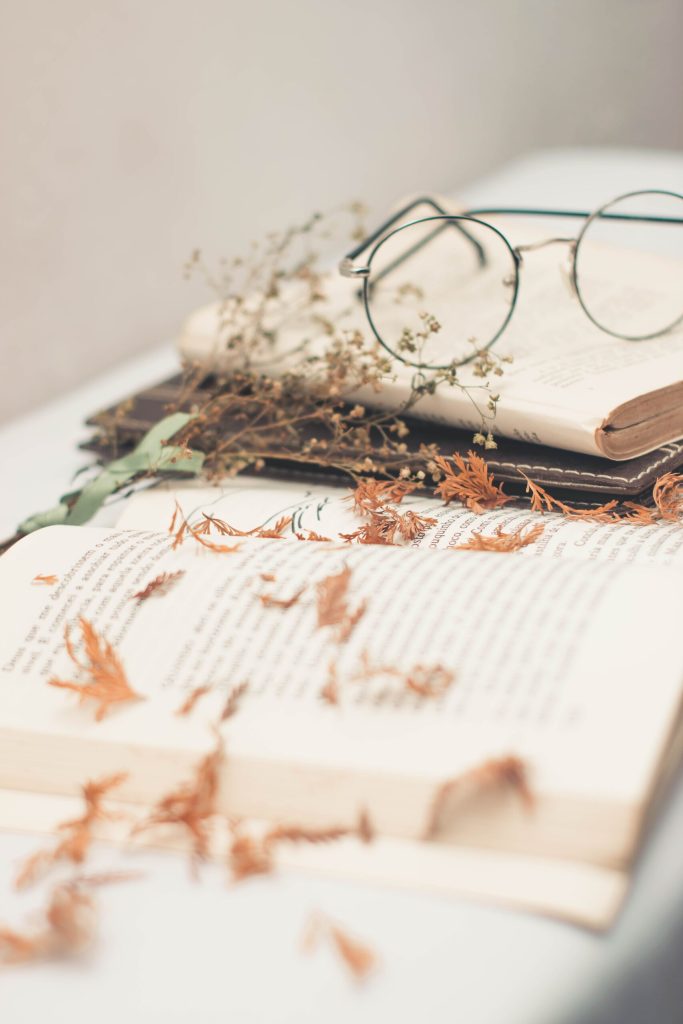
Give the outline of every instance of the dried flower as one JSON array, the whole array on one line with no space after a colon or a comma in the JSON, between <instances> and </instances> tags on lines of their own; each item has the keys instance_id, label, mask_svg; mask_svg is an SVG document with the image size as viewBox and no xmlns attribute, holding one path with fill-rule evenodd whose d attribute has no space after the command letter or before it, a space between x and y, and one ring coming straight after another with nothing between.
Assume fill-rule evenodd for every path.
<instances>
[{"instance_id":1,"label":"dried flower","mask_svg":"<svg viewBox=\"0 0 683 1024\"><path fill-rule=\"evenodd\" d=\"M376 953L366 944L351 936L337 923L322 913L317 912L310 917L306 926L302 940L302 949L307 953L313 952L319 945L321 938L327 937L354 979L359 982L364 981L377 966L378 960Z\"/></svg>"},{"instance_id":2,"label":"dried flower","mask_svg":"<svg viewBox=\"0 0 683 1024\"><path fill-rule=\"evenodd\" d=\"M57 830L65 834L53 849L39 851L26 859L15 881L16 888L23 888L33 883L50 867L60 861L67 860L78 865L85 860L93 840L93 826L100 821L110 819L115 816L103 808L102 802L112 789L122 784L127 777L126 773L119 773L84 783L81 790L85 806L84 814L76 819L64 822L57 826Z\"/></svg>"},{"instance_id":3,"label":"dried flower","mask_svg":"<svg viewBox=\"0 0 683 1024\"><path fill-rule=\"evenodd\" d=\"M541 523L526 530L523 526L509 533L505 532L501 526L496 528L494 535L487 535L480 532L474 532L467 541L459 545L455 546L455 550L469 550L507 552L515 552L536 542L544 532L544 527Z\"/></svg>"},{"instance_id":4,"label":"dried flower","mask_svg":"<svg viewBox=\"0 0 683 1024\"><path fill-rule=\"evenodd\" d=\"M89 621L81 616L79 623L85 650L85 662L79 659L71 642L69 627L65 627L64 639L67 651L76 668L86 676L86 682L81 682L52 678L48 680L48 685L71 690L79 694L80 702L92 699L99 703L95 716L96 721L101 721L114 704L144 699L131 688L119 657L111 645L100 636Z\"/></svg>"},{"instance_id":5,"label":"dried flower","mask_svg":"<svg viewBox=\"0 0 683 1024\"><path fill-rule=\"evenodd\" d=\"M339 573L330 575L322 580L316 585L317 601L317 619L319 628L330 626L336 627L335 638L339 644L345 642L366 610L366 602L361 602L354 611L349 610L348 599L348 591L351 578L351 571L346 565Z\"/></svg>"},{"instance_id":6,"label":"dried flower","mask_svg":"<svg viewBox=\"0 0 683 1024\"><path fill-rule=\"evenodd\" d=\"M146 600L152 596L160 596L166 594L177 581L186 574L182 569L174 572L162 572L146 584L144 588L133 595L133 599L135 599L139 602Z\"/></svg>"},{"instance_id":7,"label":"dried flower","mask_svg":"<svg viewBox=\"0 0 683 1024\"><path fill-rule=\"evenodd\" d=\"M488 760L464 773L446 781L439 786L433 800L424 834L424 839L433 839L441 829L447 809L453 797L461 791L472 788L479 789L488 789L502 785L515 788L527 809L533 808L533 795L528 784L526 763L516 756L509 755Z\"/></svg>"},{"instance_id":8,"label":"dried flower","mask_svg":"<svg viewBox=\"0 0 683 1024\"><path fill-rule=\"evenodd\" d=\"M188 716L202 697L211 691L212 687L209 685L200 685L192 690L187 697L178 708L175 713L180 716Z\"/></svg>"},{"instance_id":9,"label":"dried flower","mask_svg":"<svg viewBox=\"0 0 683 1024\"><path fill-rule=\"evenodd\" d=\"M455 469L448 460L440 456L435 456L434 461L442 476L434 492L446 503L455 500L459 501L476 514L480 514L485 510L501 507L513 499L505 494L502 485L496 485L484 459L470 450L465 460L457 451L452 457Z\"/></svg>"}]
</instances>

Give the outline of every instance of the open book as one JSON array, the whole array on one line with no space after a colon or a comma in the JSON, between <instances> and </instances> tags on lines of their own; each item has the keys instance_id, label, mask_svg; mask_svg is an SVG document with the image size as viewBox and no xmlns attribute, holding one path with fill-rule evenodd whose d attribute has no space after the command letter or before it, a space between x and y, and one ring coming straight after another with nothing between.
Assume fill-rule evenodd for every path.
<instances>
[{"instance_id":1,"label":"open book","mask_svg":"<svg viewBox=\"0 0 683 1024\"><path fill-rule=\"evenodd\" d=\"M245 530L288 511L295 532L327 533L332 543L221 537L237 550L219 553L189 539L174 550L167 526L175 496L165 491L141 495L131 504L119 529L51 527L26 537L0 559L0 593L6 610L0 640L0 824L18 822L22 794L68 798L86 778L126 769L121 799L146 806L183 780L215 741L210 730L227 691L244 681L250 684L238 713L223 726L228 754L219 796L224 814L314 827L351 825L364 808L380 837L372 844L302 852L300 865L330 859L341 871L489 896L601 926L615 914L650 809L674 760L683 677L683 652L679 640L682 547L679 527L621 526L618 544L599 540L601 526L551 521L544 558L437 549L472 530L470 513L449 510L410 548L335 543L332 520L343 528L354 515L335 495L235 486L222 491L177 493L192 522L204 510ZM116 707L101 721L71 692L48 685L48 679L75 677L62 634L85 617L116 648L133 689L144 698ZM524 763L535 799L531 809L507 787L457 791L441 804L447 780L471 777L483 763L512 756ZM318 586L348 570L346 630L321 623ZM452 684L428 697L403 684L405 674L438 668ZM137 602L133 596L161 573L183 573L163 596ZM215 688L187 719L174 713L191 690L201 684ZM594 552L589 563L562 556L571 545ZM337 690L336 703L321 697L332 666ZM500 510L499 517L531 514ZM670 561L673 565L619 563ZM153 522L157 530L133 528Z\"/></svg>"},{"instance_id":2,"label":"open book","mask_svg":"<svg viewBox=\"0 0 683 1024\"><path fill-rule=\"evenodd\" d=\"M493 388L500 396L493 432L510 438L616 460L627 460L683 437L683 324L668 334L645 341L627 341L605 334L588 319L569 287L558 250L552 247L525 254L518 301L511 321L492 351L498 356L512 356L501 377L494 377ZM299 352L305 339L310 352L320 349L327 341L319 318L325 318L340 328L356 328L370 338L370 329L357 294L357 283L331 273L324 283L325 298L310 308L301 287L282 288L278 308L273 310L268 326L277 331L278 348L262 366L269 373L279 373L290 365L282 353ZM638 305L655 301L658 282L669 295L683 280L682 262L670 256L651 256L646 288L641 280L629 280L632 269L617 250L602 248L604 265L610 302L618 309L632 310L637 317ZM198 310L186 321L178 342L182 357L210 368L229 372L234 358L226 349L224 315L217 304ZM434 396L425 396L409 414L476 433L483 425L471 398L486 412L486 391L467 393L441 385ZM407 398L414 369L395 361L395 379L386 381L378 394L368 388L353 395L367 406L398 407ZM517 218L512 222L489 218L514 241L528 243L558 232L556 223L549 228ZM444 232L423 250L435 277L449 266L448 235ZM396 337L409 316L420 311L421 298L414 298L415 310L409 310L404 298L393 307ZM462 383L475 389L483 383L466 365L457 372ZM410 285L410 261L396 276L397 289ZM444 360L454 358L444 329Z\"/></svg>"}]
</instances>

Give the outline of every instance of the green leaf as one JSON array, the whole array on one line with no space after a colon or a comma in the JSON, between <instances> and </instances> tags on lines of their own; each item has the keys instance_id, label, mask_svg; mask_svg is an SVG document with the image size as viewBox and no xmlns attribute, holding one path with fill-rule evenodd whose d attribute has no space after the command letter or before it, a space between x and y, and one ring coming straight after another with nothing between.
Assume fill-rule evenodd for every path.
<instances>
[{"instance_id":1,"label":"green leaf","mask_svg":"<svg viewBox=\"0 0 683 1024\"><path fill-rule=\"evenodd\" d=\"M126 456L111 462L91 481L82 489L76 501L70 509L63 498L54 508L30 517L19 525L19 533L29 533L45 526L58 524L81 525L89 521L107 497L134 477L143 472L154 473L171 470L190 475L197 475L203 466L204 453L193 451L189 457L185 449L165 443L182 429L196 414L180 413L172 414L155 424L142 439L134 451Z\"/></svg>"}]
</instances>

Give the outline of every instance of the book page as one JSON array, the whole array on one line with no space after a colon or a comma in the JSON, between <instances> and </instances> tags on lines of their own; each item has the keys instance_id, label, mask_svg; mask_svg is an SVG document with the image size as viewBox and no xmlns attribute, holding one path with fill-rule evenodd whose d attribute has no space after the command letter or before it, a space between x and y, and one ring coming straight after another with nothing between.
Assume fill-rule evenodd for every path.
<instances>
[{"instance_id":1,"label":"book page","mask_svg":"<svg viewBox=\"0 0 683 1024\"><path fill-rule=\"evenodd\" d=\"M614 862L635 839L633 810L650 786L677 709L683 677L683 652L677 639L680 575L663 569L501 557L495 554L451 553L244 539L233 554L216 554L191 541L174 552L168 534L55 527L28 536L0 559L0 588L7 606L0 647L0 784L11 788L71 790L95 771L132 769L123 799L150 800L207 750L208 727L232 686L248 680L249 691L239 715L229 725L230 765L225 799L233 814L272 818L292 807L303 820L321 822L339 814L351 820L365 803L383 834L421 836L438 784L488 758L512 753L529 760L543 813L528 815L514 799L507 809L513 844L539 844L567 856L591 850L598 859ZM46 685L51 677L73 678L75 672L64 647L63 630L85 616L119 652L132 688L144 697L94 723L92 707L78 707L76 695ZM366 606L344 644L317 622L316 584L346 568L350 571L349 613ZM456 678L441 698L420 698L392 674L368 674L367 665L410 671L414 665L440 666ZM172 713L193 687L214 685L216 698L188 721ZM598 821L613 807L609 835L577 828L571 812L584 802L598 809ZM472 818L458 823L458 835L472 841L500 842L498 814L481 826ZM185 574L164 596L137 602L133 595L161 571ZM339 704L330 707L320 697L332 663L338 676ZM263 607L263 593L285 600L301 590L300 599L289 608ZM38 574L55 575L59 583L50 587L32 583ZM657 674L651 674L650 645L657 650ZM605 736L610 735L610 759L604 757Z\"/></svg>"},{"instance_id":2,"label":"book page","mask_svg":"<svg viewBox=\"0 0 683 1024\"><path fill-rule=\"evenodd\" d=\"M474 535L494 536L497 528L507 533L543 526L543 533L535 542L514 553L515 557L569 558L590 561L671 565L683 568L683 524L663 521L648 525L629 522L600 523L571 520L558 513L537 513L512 505L478 515L458 504L447 505L436 499L412 495L405 498L401 507L438 520L411 543L414 548L434 550L454 548L468 543ZM297 532L305 536L310 530L336 541L342 533L350 534L366 521L352 511L351 489L283 483L257 478L231 481L221 487L209 488L169 486L139 492L128 500L118 521L118 528L161 530L168 526L177 501L186 516L199 523L203 512L222 519L238 529L270 528L283 516L292 516L292 522L284 531L284 537L295 540Z\"/></svg>"},{"instance_id":3,"label":"book page","mask_svg":"<svg viewBox=\"0 0 683 1024\"><path fill-rule=\"evenodd\" d=\"M594 435L615 408L649 392L683 382L683 324L668 334L641 342L631 342L607 334L590 321L567 282L567 246L552 246L523 254L517 303L511 320L492 351L498 356L512 356L501 377L491 377L491 389L501 395L494 428L499 434L521 440L593 454L601 454ZM605 251L605 286L609 301L621 310L652 302L655 288L679 289L682 262L670 256L649 256L647 283L629 281L630 265L613 249ZM411 411L411 415L475 432L482 426L471 399L485 412L488 393L467 365L457 371L462 383L474 389L469 396L456 388L440 387L434 396L425 396ZM225 357L221 354L218 306L198 310L187 322L179 339L180 354L191 360L225 367ZM357 283L331 272L325 283L326 302L317 305L315 310L343 328L358 329L368 338L372 336L357 294ZM478 286L476 280L465 294L458 293L457 320L469 324L478 344L485 344L493 328L487 322L491 309L485 280ZM395 360L393 380L387 379L379 393L366 388L353 396L368 406L397 407L407 398L415 370ZM421 251L420 260L427 260L430 281L442 282L444 297L454 292L447 268L452 267L451 234L443 232ZM423 311L424 297L403 298L388 309L394 319L393 333L397 338L405 324L417 328L420 312L440 312L439 287L430 284L430 299L436 308ZM544 225L521 218L491 219L516 245L559 234L557 222ZM305 336L313 347L326 344L319 328L297 316L279 330L279 343L284 353L296 350ZM441 362L447 363L456 354L447 316L443 319ZM410 284L412 259L395 271L397 291ZM272 364L271 373L289 367L287 361ZM504 275L501 269L497 283L502 290ZM382 329L391 335L391 322ZM442 306L450 311L452 299ZM568 226L576 233L576 222Z\"/></svg>"}]
</instances>

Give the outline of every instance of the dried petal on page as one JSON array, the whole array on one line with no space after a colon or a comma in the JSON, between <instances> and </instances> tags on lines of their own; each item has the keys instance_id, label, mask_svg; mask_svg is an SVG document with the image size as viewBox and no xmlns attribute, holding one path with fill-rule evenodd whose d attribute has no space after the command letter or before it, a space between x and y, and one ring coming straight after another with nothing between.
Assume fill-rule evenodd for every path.
<instances>
[{"instance_id":1,"label":"dried petal on page","mask_svg":"<svg viewBox=\"0 0 683 1024\"><path fill-rule=\"evenodd\" d=\"M480 532L474 532L467 541L454 547L453 550L469 550L503 552L515 552L535 543L545 531L542 523L529 528L521 527L509 533L505 532L501 526L497 527L493 535L487 535Z\"/></svg>"},{"instance_id":2,"label":"dried petal on page","mask_svg":"<svg viewBox=\"0 0 683 1024\"><path fill-rule=\"evenodd\" d=\"M489 789L502 786L513 787L528 810L533 809L534 797L528 783L528 768L525 762L515 755L502 756L504 757L490 759L464 773L442 783L438 788L430 809L424 835L425 840L436 837L443 826L452 802L460 793Z\"/></svg>"},{"instance_id":3,"label":"dried petal on page","mask_svg":"<svg viewBox=\"0 0 683 1024\"><path fill-rule=\"evenodd\" d=\"M668 521L678 522L683 519L683 475L669 472L658 478L653 486L652 497L661 518Z\"/></svg>"},{"instance_id":4,"label":"dried petal on page","mask_svg":"<svg viewBox=\"0 0 683 1024\"><path fill-rule=\"evenodd\" d=\"M476 514L480 514L486 510L500 507L514 499L504 493L502 484L496 485L485 460L473 451L469 451L466 460L460 453L454 453L451 461L436 455L434 461L443 477L435 488L435 493L446 503L455 500L459 501Z\"/></svg>"},{"instance_id":5,"label":"dried petal on page","mask_svg":"<svg viewBox=\"0 0 683 1024\"><path fill-rule=\"evenodd\" d=\"M132 595L139 603L153 596L161 596L166 594L178 580L186 574L182 569L174 572L162 572L145 585L143 589Z\"/></svg>"},{"instance_id":6,"label":"dried petal on page","mask_svg":"<svg viewBox=\"0 0 683 1024\"><path fill-rule=\"evenodd\" d=\"M123 783L127 777L127 773L119 773L87 782L81 787L85 808L82 817L64 822L57 826L57 830L66 834L52 849L39 851L26 859L15 881L15 887L22 888L33 883L50 867L60 861L67 860L79 864L85 860L93 840L93 827L97 822L110 819L116 816L103 807L103 801L110 791Z\"/></svg>"},{"instance_id":7,"label":"dried petal on page","mask_svg":"<svg viewBox=\"0 0 683 1024\"><path fill-rule=\"evenodd\" d=\"M59 581L58 575L50 574L37 574L31 581L33 585L42 585L51 586L56 585Z\"/></svg>"},{"instance_id":8,"label":"dried petal on page","mask_svg":"<svg viewBox=\"0 0 683 1024\"><path fill-rule=\"evenodd\" d=\"M359 982L364 981L378 964L378 958L375 952L366 944L348 934L341 926L326 915L316 911L309 919L305 927L301 945L304 952L311 953L318 947L322 938L327 938L354 979Z\"/></svg>"},{"instance_id":9,"label":"dried petal on page","mask_svg":"<svg viewBox=\"0 0 683 1024\"><path fill-rule=\"evenodd\" d=\"M82 616L79 621L85 656L83 660L78 658L71 640L68 624L65 628L64 639L67 652L78 671L86 677L83 682L54 678L48 679L48 685L73 691L78 694L81 703L91 699L99 704L94 717L99 722L114 705L144 698L133 690L128 680L120 659L113 646L97 633L93 625Z\"/></svg>"}]
</instances>

